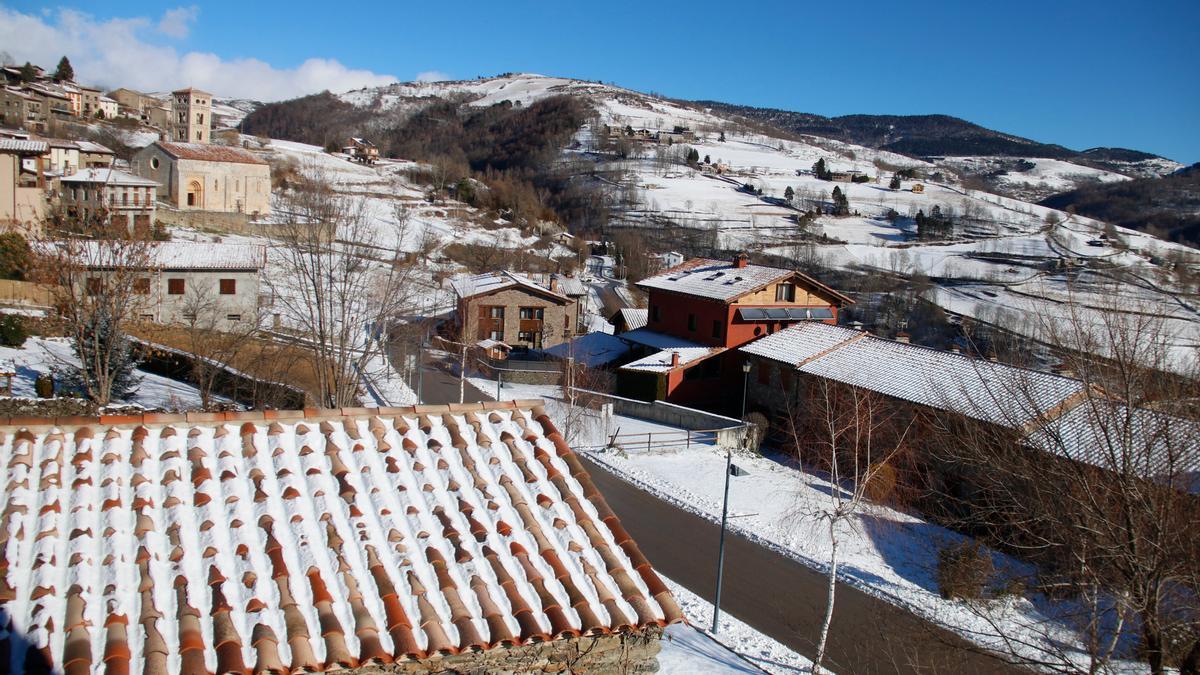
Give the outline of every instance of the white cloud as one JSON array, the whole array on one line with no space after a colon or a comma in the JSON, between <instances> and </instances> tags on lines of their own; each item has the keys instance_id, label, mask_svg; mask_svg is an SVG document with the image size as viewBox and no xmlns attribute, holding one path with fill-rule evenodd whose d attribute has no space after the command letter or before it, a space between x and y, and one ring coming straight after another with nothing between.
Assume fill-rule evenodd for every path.
<instances>
[{"instance_id":1,"label":"white cloud","mask_svg":"<svg viewBox=\"0 0 1200 675\"><path fill-rule=\"evenodd\" d=\"M186 38L190 32L191 24L195 22L199 13L199 8L194 5L186 7L180 7L168 10L163 15L158 24L158 30L168 36L180 39Z\"/></svg>"},{"instance_id":2,"label":"white cloud","mask_svg":"<svg viewBox=\"0 0 1200 675\"><path fill-rule=\"evenodd\" d=\"M451 79L449 75L440 71L434 70L419 72L413 81L420 82L436 82L449 80Z\"/></svg>"},{"instance_id":3,"label":"white cloud","mask_svg":"<svg viewBox=\"0 0 1200 675\"><path fill-rule=\"evenodd\" d=\"M169 44L159 44L147 39L157 34L172 35L171 31L187 33L196 15L194 8L180 8L166 12L156 27L149 18L139 17L99 20L88 14L68 9L27 15L0 5L0 42L19 64L27 60L51 69L63 54L69 57L79 82L109 88L123 87L150 92L167 91L186 86L194 86L224 97L269 101L285 99L326 90L339 92L397 82L397 78L360 69L351 69L333 59L311 58L292 68L278 68L255 58L227 59L212 53L193 51L182 53Z\"/></svg>"}]
</instances>

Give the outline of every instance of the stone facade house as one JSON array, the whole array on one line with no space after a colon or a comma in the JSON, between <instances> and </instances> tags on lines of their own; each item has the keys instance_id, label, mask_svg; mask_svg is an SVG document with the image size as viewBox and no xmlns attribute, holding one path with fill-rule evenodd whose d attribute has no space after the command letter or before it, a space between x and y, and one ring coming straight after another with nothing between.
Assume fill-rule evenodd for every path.
<instances>
[{"instance_id":1,"label":"stone facade house","mask_svg":"<svg viewBox=\"0 0 1200 675\"><path fill-rule=\"evenodd\" d=\"M132 415L91 418L1 420L0 450L9 471L1 478L0 607L13 620L0 635L0 671L12 672L187 674L338 672L374 673L655 673L662 630L684 619L678 604L592 482L585 468L538 400L397 408Z\"/></svg>"},{"instance_id":2,"label":"stone facade house","mask_svg":"<svg viewBox=\"0 0 1200 675\"><path fill-rule=\"evenodd\" d=\"M548 348L568 340L577 333L577 301L560 290L556 280L552 278L550 287L543 286L522 275L505 271L472 275L464 275L454 278L451 283L458 298L457 319L463 341L470 343L488 339L505 343L510 346L534 349Z\"/></svg>"},{"instance_id":3,"label":"stone facade house","mask_svg":"<svg viewBox=\"0 0 1200 675\"><path fill-rule=\"evenodd\" d=\"M79 163L81 168L106 168L111 167L115 159L115 152L111 149L101 144L90 141L81 140L75 142L79 149Z\"/></svg>"},{"instance_id":4,"label":"stone facade house","mask_svg":"<svg viewBox=\"0 0 1200 675\"><path fill-rule=\"evenodd\" d=\"M177 143L160 141L144 148L135 155L131 163L135 174L159 183L159 198L182 210L208 211L262 216L270 213L271 178L269 164L251 152L243 149L197 143Z\"/></svg>"},{"instance_id":5,"label":"stone facade house","mask_svg":"<svg viewBox=\"0 0 1200 675\"><path fill-rule=\"evenodd\" d=\"M157 183L125 172L109 168L86 168L61 178L59 182L59 197L61 205L72 215L81 215L103 208L114 225L125 226L132 232L148 233L154 222Z\"/></svg>"}]
</instances>

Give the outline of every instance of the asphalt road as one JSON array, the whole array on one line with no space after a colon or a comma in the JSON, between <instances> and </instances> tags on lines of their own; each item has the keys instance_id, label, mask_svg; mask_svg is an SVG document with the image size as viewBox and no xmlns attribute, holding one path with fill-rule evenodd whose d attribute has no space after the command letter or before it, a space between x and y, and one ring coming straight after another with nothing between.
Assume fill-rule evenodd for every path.
<instances>
[{"instance_id":1,"label":"asphalt road","mask_svg":"<svg viewBox=\"0 0 1200 675\"><path fill-rule=\"evenodd\" d=\"M837 673L1006 673L1022 671L971 649L964 639L911 613L844 584L839 583L825 665ZM739 536L727 533L722 609L803 655L814 657L827 594L827 576ZM712 599L715 587L719 526L661 500L620 479L583 457L595 484L656 569L701 596Z\"/></svg>"},{"instance_id":2,"label":"asphalt road","mask_svg":"<svg viewBox=\"0 0 1200 675\"><path fill-rule=\"evenodd\" d=\"M421 386L423 403L438 404L455 403L459 402L459 377L451 372L456 366L450 363L450 359L438 353L426 350L424 354ZM468 381L463 388L463 402L477 402L494 400L481 392ZM391 355L391 363L403 363L402 355L397 348ZM410 384L414 391L418 390L415 376Z\"/></svg>"}]
</instances>

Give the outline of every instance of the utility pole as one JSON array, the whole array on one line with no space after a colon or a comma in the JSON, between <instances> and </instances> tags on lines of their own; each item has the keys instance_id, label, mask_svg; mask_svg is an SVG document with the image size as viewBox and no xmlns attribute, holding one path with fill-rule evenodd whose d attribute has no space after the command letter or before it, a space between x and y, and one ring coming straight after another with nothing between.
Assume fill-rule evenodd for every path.
<instances>
[{"instance_id":1,"label":"utility pole","mask_svg":"<svg viewBox=\"0 0 1200 675\"><path fill-rule=\"evenodd\" d=\"M416 365L417 377L417 403L419 404L423 403L423 356L424 340L418 346Z\"/></svg>"}]
</instances>

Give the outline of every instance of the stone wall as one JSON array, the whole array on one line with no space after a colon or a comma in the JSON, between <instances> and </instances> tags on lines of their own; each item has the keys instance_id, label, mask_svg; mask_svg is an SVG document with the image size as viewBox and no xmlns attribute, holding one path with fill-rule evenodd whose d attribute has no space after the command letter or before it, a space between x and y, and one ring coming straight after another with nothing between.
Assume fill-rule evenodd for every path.
<instances>
[{"instance_id":1,"label":"stone wall","mask_svg":"<svg viewBox=\"0 0 1200 675\"><path fill-rule=\"evenodd\" d=\"M693 430L715 431L716 443L720 448L739 448L746 437L746 425L740 420L662 401L643 401L594 392L586 392L589 400L612 404L614 414L657 422L682 429Z\"/></svg>"},{"instance_id":2,"label":"stone wall","mask_svg":"<svg viewBox=\"0 0 1200 675\"><path fill-rule=\"evenodd\" d=\"M415 660L401 660L391 664L362 666L352 671L356 675L389 675L413 673L486 673L490 675L525 673L587 673L606 674L613 673L636 674L657 672L662 628L648 627L635 632L557 640L540 643L496 648L480 652L472 652Z\"/></svg>"},{"instance_id":3,"label":"stone wall","mask_svg":"<svg viewBox=\"0 0 1200 675\"><path fill-rule=\"evenodd\" d=\"M464 325L463 335L466 342L473 343L488 336L480 334L480 307L500 306L505 308L500 340L511 346L535 346L519 340L521 322L520 307L534 307L544 309L541 332L542 340L541 348L548 348L561 343L576 333L576 303L572 299L556 302L545 296L518 288L509 288L497 292L468 298L460 302L460 319Z\"/></svg>"}]
</instances>

